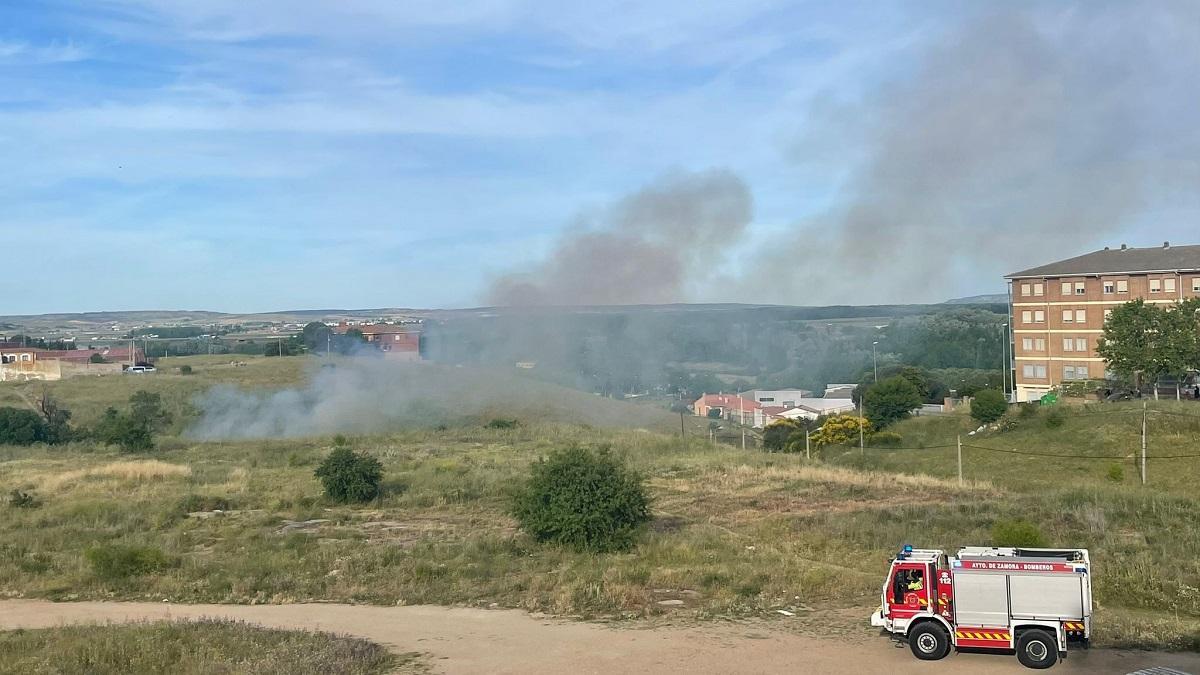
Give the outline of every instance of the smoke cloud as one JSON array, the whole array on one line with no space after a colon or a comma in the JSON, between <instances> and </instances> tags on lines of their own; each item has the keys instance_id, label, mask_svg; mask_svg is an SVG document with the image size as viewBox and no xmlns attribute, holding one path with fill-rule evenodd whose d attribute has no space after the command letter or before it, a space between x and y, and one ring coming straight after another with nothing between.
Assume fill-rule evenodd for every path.
<instances>
[{"instance_id":1,"label":"smoke cloud","mask_svg":"<svg viewBox=\"0 0 1200 675\"><path fill-rule=\"evenodd\" d=\"M801 224L800 239L819 252L800 264L778 249L764 251L754 264L789 289L811 288L826 302L898 301L952 296L956 286L990 274L999 287L1001 274L1084 252L1132 224L1154 207L1179 206L1200 179L1196 158L1200 136L1193 122L1200 99L1193 75L1200 66L1200 14L1195 3L1089 4L1078 12L1042 13L1019 9L996 12L959 25L929 46L913 78L889 87L865 104L840 112L841 118L866 121L846 134L827 134L865 149L864 158L845 185L840 207ZM822 287L811 280L835 276L843 283Z\"/></svg>"},{"instance_id":2,"label":"smoke cloud","mask_svg":"<svg viewBox=\"0 0 1200 675\"><path fill-rule=\"evenodd\" d=\"M561 421L607 427L658 428L676 423L669 415L656 408L628 406L587 394L488 368L459 368L428 363L400 363L364 353L317 368L304 386L272 391L245 390L229 385L218 385L201 394L195 402L201 414L184 435L201 440L302 437L337 434L373 434L408 428L430 428L440 424L459 424L498 417L515 418L524 421Z\"/></svg>"},{"instance_id":3,"label":"smoke cloud","mask_svg":"<svg viewBox=\"0 0 1200 675\"><path fill-rule=\"evenodd\" d=\"M527 273L510 274L495 281L488 295L489 304L511 306L675 303L687 298L690 284L722 260L722 242L741 239L752 215L752 200L747 186L729 171L713 170L707 172L670 174L593 217L581 217L572 230L559 241L547 259Z\"/></svg>"},{"instance_id":4,"label":"smoke cloud","mask_svg":"<svg viewBox=\"0 0 1200 675\"><path fill-rule=\"evenodd\" d=\"M711 300L811 304L939 301L967 289L1000 287L1003 274L1114 243L1110 237L1164 217L1200 217L1195 187L1200 184L1200 86L1200 2L1033 4L1007 1L969 4L970 13L929 34L907 73L852 104L823 101L807 112L805 138L788 150L800 165L825 175L846 173L831 208L797 222L784 239L742 256L732 277L717 277L712 268L718 253L748 242L751 199L744 183L728 171L676 175L621 201L610 213L567 234L534 271L499 279L488 295L493 304L613 304Z\"/></svg>"}]
</instances>

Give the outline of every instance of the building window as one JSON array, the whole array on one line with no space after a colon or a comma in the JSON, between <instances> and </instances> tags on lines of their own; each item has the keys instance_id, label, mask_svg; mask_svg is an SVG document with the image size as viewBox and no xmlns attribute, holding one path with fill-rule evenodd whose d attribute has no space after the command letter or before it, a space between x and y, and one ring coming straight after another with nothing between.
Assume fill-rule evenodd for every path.
<instances>
[{"instance_id":1,"label":"building window","mask_svg":"<svg viewBox=\"0 0 1200 675\"><path fill-rule=\"evenodd\" d=\"M1045 365L1035 365L1035 376L1040 379L1045 379L1047 375L1047 369Z\"/></svg>"},{"instance_id":2,"label":"building window","mask_svg":"<svg viewBox=\"0 0 1200 675\"><path fill-rule=\"evenodd\" d=\"M1024 351L1032 351L1033 347L1033 340L1030 338L1022 338L1022 347Z\"/></svg>"},{"instance_id":3,"label":"building window","mask_svg":"<svg viewBox=\"0 0 1200 675\"><path fill-rule=\"evenodd\" d=\"M1110 316L1111 315L1113 310L1111 309L1105 309L1104 312L1104 318L1107 322L1107 320Z\"/></svg>"},{"instance_id":4,"label":"building window","mask_svg":"<svg viewBox=\"0 0 1200 675\"><path fill-rule=\"evenodd\" d=\"M1128 293L1128 280L1118 280L1116 283L1118 293Z\"/></svg>"},{"instance_id":5,"label":"building window","mask_svg":"<svg viewBox=\"0 0 1200 675\"><path fill-rule=\"evenodd\" d=\"M1025 378L1029 378L1031 379L1035 377L1034 372L1034 366L1031 364L1027 364L1023 366L1022 373Z\"/></svg>"},{"instance_id":6,"label":"building window","mask_svg":"<svg viewBox=\"0 0 1200 675\"><path fill-rule=\"evenodd\" d=\"M1194 293L1200 293L1200 277L1194 277L1192 280L1192 289Z\"/></svg>"},{"instance_id":7,"label":"building window","mask_svg":"<svg viewBox=\"0 0 1200 675\"><path fill-rule=\"evenodd\" d=\"M1068 309L1069 310L1063 310L1062 315L1062 321L1065 323L1072 323L1074 319L1074 315L1073 311Z\"/></svg>"},{"instance_id":8,"label":"building window","mask_svg":"<svg viewBox=\"0 0 1200 675\"><path fill-rule=\"evenodd\" d=\"M1021 284L1021 295L1027 297L1031 295L1031 284Z\"/></svg>"},{"instance_id":9,"label":"building window","mask_svg":"<svg viewBox=\"0 0 1200 675\"><path fill-rule=\"evenodd\" d=\"M1087 338L1075 338L1075 351L1082 352L1088 352Z\"/></svg>"},{"instance_id":10,"label":"building window","mask_svg":"<svg viewBox=\"0 0 1200 675\"><path fill-rule=\"evenodd\" d=\"M1035 341L1035 350L1038 351L1044 352L1046 348L1045 338L1036 338Z\"/></svg>"},{"instance_id":11,"label":"building window","mask_svg":"<svg viewBox=\"0 0 1200 675\"><path fill-rule=\"evenodd\" d=\"M1086 310L1082 309L1077 309L1079 310L1075 310L1075 319L1076 323L1086 323L1087 321Z\"/></svg>"},{"instance_id":12,"label":"building window","mask_svg":"<svg viewBox=\"0 0 1200 675\"><path fill-rule=\"evenodd\" d=\"M1045 314L1043 310L1034 310L1034 323L1045 323Z\"/></svg>"},{"instance_id":13,"label":"building window","mask_svg":"<svg viewBox=\"0 0 1200 675\"><path fill-rule=\"evenodd\" d=\"M1063 296L1067 296L1071 295L1072 291L1070 282L1062 282L1061 287L1061 293Z\"/></svg>"},{"instance_id":14,"label":"building window","mask_svg":"<svg viewBox=\"0 0 1200 675\"><path fill-rule=\"evenodd\" d=\"M1074 350L1074 342L1073 338L1063 338L1063 351L1069 352Z\"/></svg>"},{"instance_id":15,"label":"building window","mask_svg":"<svg viewBox=\"0 0 1200 675\"><path fill-rule=\"evenodd\" d=\"M1114 282L1110 281L1104 281L1103 284L1103 294L1113 294L1115 291L1115 286Z\"/></svg>"},{"instance_id":16,"label":"building window","mask_svg":"<svg viewBox=\"0 0 1200 675\"><path fill-rule=\"evenodd\" d=\"M1172 277L1170 278L1163 278L1164 292L1171 293L1176 292L1176 279Z\"/></svg>"},{"instance_id":17,"label":"building window","mask_svg":"<svg viewBox=\"0 0 1200 675\"><path fill-rule=\"evenodd\" d=\"M1064 366L1063 373L1063 380L1075 380L1075 368L1072 366Z\"/></svg>"},{"instance_id":18,"label":"building window","mask_svg":"<svg viewBox=\"0 0 1200 675\"><path fill-rule=\"evenodd\" d=\"M1074 286L1075 286L1075 295L1086 295L1086 287L1084 282L1076 282Z\"/></svg>"},{"instance_id":19,"label":"building window","mask_svg":"<svg viewBox=\"0 0 1200 675\"><path fill-rule=\"evenodd\" d=\"M1022 322L1026 324L1032 323L1032 312L1028 310L1024 310L1026 311L1022 311Z\"/></svg>"},{"instance_id":20,"label":"building window","mask_svg":"<svg viewBox=\"0 0 1200 675\"><path fill-rule=\"evenodd\" d=\"M1153 279L1153 278L1149 280L1149 293L1159 293L1161 290L1161 283L1160 279Z\"/></svg>"},{"instance_id":21,"label":"building window","mask_svg":"<svg viewBox=\"0 0 1200 675\"><path fill-rule=\"evenodd\" d=\"M1044 295L1044 286L1041 282L1033 285L1033 292L1034 296L1039 296L1039 297Z\"/></svg>"}]
</instances>

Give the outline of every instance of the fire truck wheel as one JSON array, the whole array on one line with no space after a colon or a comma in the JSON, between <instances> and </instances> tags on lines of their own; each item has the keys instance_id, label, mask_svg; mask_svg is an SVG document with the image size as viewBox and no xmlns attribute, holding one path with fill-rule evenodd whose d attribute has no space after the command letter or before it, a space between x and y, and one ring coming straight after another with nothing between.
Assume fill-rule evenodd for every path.
<instances>
[{"instance_id":1,"label":"fire truck wheel","mask_svg":"<svg viewBox=\"0 0 1200 675\"><path fill-rule=\"evenodd\" d=\"M926 622L918 625L911 630L908 637L908 641L912 652L919 660L939 660L948 654L950 647L949 634L939 625L932 622Z\"/></svg>"},{"instance_id":2,"label":"fire truck wheel","mask_svg":"<svg viewBox=\"0 0 1200 675\"><path fill-rule=\"evenodd\" d=\"M1058 656L1058 650L1055 638L1045 630L1031 629L1021 633L1016 642L1016 653L1021 664L1029 668L1038 669L1046 669L1056 664Z\"/></svg>"}]
</instances>

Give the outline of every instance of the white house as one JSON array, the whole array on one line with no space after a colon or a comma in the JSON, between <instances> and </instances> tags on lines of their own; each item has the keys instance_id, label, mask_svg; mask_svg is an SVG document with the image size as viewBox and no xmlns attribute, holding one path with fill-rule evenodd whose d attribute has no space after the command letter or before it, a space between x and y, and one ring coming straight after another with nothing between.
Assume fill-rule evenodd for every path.
<instances>
[{"instance_id":1,"label":"white house","mask_svg":"<svg viewBox=\"0 0 1200 675\"><path fill-rule=\"evenodd\" d=\"M738 394L743 398L753 401L764 407L793 407L799 400L813 396L810 390L796 389L786 389L784 390L754 390Z\"/></svg>"}]
</instances>

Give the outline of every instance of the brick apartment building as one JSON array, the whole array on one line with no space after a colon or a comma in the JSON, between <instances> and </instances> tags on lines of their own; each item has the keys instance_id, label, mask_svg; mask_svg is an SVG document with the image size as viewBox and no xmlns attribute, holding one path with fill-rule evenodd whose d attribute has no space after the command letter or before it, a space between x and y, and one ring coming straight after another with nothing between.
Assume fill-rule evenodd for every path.
<instances>
[{"instance_id":1,"label":"brick apartment building","mask_svg":"<svg viewBox=\"0 0 1200 675\"><path fill-rule=\"evenodd\" d=\"M1200 295L1200 245L1176 246L1165 243L1159 248L1109 248L1007 275L1010 298L1010 316L1015 394L1018 401L1035 400L1063 382L1105 379L1106 364L1096 353L1097 340L1101 337L1105 319L1115 306L1140 298L1151 303L1169 304Z\"/></svg>"},{"instance_id":2,"label":"brick apartment building","mask_svg":"<svg viewBox=\"0 0 1200 675\"><path fill-rule=\"evenodd\" d=\"M420 331L414 325L400 324L365 324L353 325L344 321L332 329L337 333L344 334L353 329L361 331L366 342L381 351L385 356L396 360L413 361L423 360L420 353Z\"/></svg>"}]
</instances>

